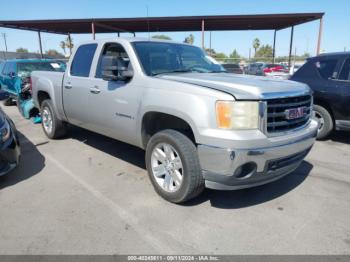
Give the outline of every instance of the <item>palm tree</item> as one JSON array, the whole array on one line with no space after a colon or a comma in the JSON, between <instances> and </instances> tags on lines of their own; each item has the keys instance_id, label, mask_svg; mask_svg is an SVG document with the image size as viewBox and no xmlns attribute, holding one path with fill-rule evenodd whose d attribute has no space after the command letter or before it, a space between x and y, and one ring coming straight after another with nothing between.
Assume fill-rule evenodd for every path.
<instances>
[{"instance_id":1,"label":"palm tree","mask_svg":"<svg viewBox=\"0 0 350 262\"><path fill-rule=\"evenodd\" d=\"M66 45L65 41L61 41L60 43L60 47L62 48L65 55L66 55Z\"/></svg>"},{"instance_id":2,"label":"palm tree","mask_svg":"<svg viewBox=\"0 0 350 262\"><path fill-rule=\"evenodd\" d=\"M257 50L260 46L260 40L257 38L256 37L253 41L253 47L255 51L254 56L256 55Z\"/></svg>"}]
</instances>

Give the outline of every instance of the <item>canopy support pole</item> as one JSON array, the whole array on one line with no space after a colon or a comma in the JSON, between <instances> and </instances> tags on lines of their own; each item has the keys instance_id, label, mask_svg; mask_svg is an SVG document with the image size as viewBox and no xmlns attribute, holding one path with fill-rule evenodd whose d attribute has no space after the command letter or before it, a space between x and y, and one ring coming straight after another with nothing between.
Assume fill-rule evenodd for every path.
<instances>
[{"instance_id":1,"label":"canopy support pole","mask_svg":"<svg viewBox=\"0 0 350 262\"><path fill-rule=\"evenodd\" d=\"M94 41L95 39L95 24L93 21L91 24L92 31L92 35Z\"/></svg>"},{"instance_id":2,"label":"canopy support pole","mask_svg":"<svg viewBox=\"0 0 350 262\"><path fill-rule=\"evenodd\" d=\"M42 32L38 31L38 39L39 41L40 55L42 59L43 57L42 42L41 37L41 33Z\"/></svg>"},{"instance_id":3,"label":"canopy support pole","mask_svg":"<svg viewBox=\"0 0 350 262\"><path fill-rule=\"evenodd\" d=\"M202 48L204 51L204 37L205 23L204 18L202 21Z\"/></svg>"},{"instance_id":4,"label":"canopy support pole","mask_svg":"<svg viewBox=\"0 0 350 262\"><path fill-rule=\"evenodd\" d=\"M319 55L321 51L321 42L322 38L323 24L323 18L324 17L320 18L319 29L318 39L317 46L317 52L316 50L317 55Z\"/></svg>"},{"instance_id":5,"label":"canopy support pole","mask_svg":"<svg viewBox=\"0 0 350 262\"><path fill-rule=\"evenodd\" d=\"M275 63L275 56L276 42L276 35L277 31L275 28L274 33L273 48L273 63Z\"/></svg>"},{"instance_id":6,"label":"canopy support pole","mask_svg":"<svg viewBox=\"0 0 350 262\"><path fill-rule=\"evenodd\" d=\"M293 40L294 30L294 26L291 27L291 31L290 46L289 54L288 65L290 69L291 63L292 50L293 44Z\"/></svg>"},{"instance_id":7,"label":"canopy support pole","mask_svg":"<svg viewBox=\"0 0 350 262\"><path fill-rule=\"evenodd\" d=\"M69 44L70 56L72 55L72 47L71 36L69 32L68 34L68 40Z\"/></svg>"}]
</instances>

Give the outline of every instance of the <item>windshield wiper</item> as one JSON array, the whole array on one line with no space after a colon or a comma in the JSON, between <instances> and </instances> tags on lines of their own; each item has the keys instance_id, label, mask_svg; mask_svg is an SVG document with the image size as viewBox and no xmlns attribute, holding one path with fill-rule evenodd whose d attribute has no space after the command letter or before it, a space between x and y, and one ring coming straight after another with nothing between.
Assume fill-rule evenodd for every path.
<instances>
[{"instance_id":1,"label":"windshield wiper","mask_svg":"<svg viewBox=\"0 0 350 262\"><path fill-rule=\"evenodd\" d=\"M157 73L153 73L152 76L160 75L161 74L176 73L182 73L193 72L196 70L190 69L179 69L175 70L167 71Z\"/></svg>"}]
</instances>

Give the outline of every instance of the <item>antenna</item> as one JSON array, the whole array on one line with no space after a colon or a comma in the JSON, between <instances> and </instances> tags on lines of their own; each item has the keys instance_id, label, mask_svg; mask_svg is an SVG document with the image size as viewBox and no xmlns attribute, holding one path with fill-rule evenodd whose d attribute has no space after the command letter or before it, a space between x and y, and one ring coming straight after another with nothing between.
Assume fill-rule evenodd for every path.
<instances>
[{"instance_id":1,"label":"antenna","mask_svg":"<svg viewBox=\"0 0 350 262\"><path fill-rule=\"evenodd\" d=\"M146 6L147 17L147 21L148 35L148 39L150 42L150 30L149 15L149 8L147 4Z\"/></svg>"}]
</instances>

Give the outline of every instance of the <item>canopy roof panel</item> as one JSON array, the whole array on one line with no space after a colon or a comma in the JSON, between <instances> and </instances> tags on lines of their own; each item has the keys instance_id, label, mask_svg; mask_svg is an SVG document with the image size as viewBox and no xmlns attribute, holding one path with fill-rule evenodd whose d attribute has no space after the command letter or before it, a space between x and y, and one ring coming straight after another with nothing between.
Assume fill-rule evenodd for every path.
<instances>
[{"instance_id":1,"label":"canopy roof panel","mask_svg":"<svg viewBox=\"0 0 350 262\"><path fill-rule=\"evenodd\" d=\"M301 24L319 19L323 17L324 13L291 13L289 14L268 14L246 15L229 15L207 16L188 16L166 17L159 17L119 18L98 18L76 19L40 20L0 21L0 27L63 34L71 33L75 34L92 32L92 23L94 23L95 33L132 32L157 32L202 31L202 21L204 20L205 26L205 30L219 31L228 30L278 30Z\"/></svg>"}]
</instances>

